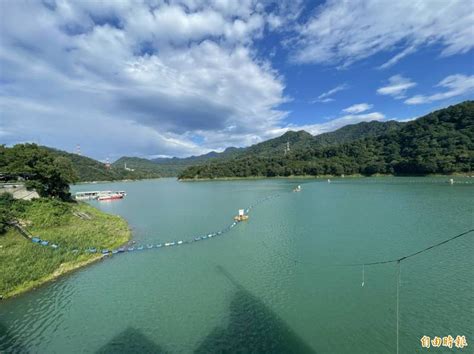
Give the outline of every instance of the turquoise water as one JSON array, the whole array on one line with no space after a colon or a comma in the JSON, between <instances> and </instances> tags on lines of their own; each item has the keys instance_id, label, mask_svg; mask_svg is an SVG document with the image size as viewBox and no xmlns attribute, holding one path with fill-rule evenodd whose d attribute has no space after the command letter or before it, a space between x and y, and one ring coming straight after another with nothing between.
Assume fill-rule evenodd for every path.
<instances>
[{"instance_id":1,"label":"turquoise water","mask_svg":"<svg viewBox=\"0 0 474 354\"><path fill-rule=\"evenodd\" d=\"M469 179L460 179L463 183L448 185L445 178L368 178L364 179L334 179L331 184L317 180L266 180L184 183L170 179L74 186L73 191L101 189L125 190L129 195L122 201L90 203L105 211L126 217L133 231L134 240L143 244L185 239L219 230L229 225L238 210L270 195L280 195L255 207L248 221L240 224L221 237L184 246L119 255L88 267L22 296L0 303L0 350L46 353L134 352L239 352L394 353L396 349L396 264L365 266L365 284L362 288L362 267L341 265L397 258L406 255L472 228L474 224L473 204L474 186ZM470 346L473 337L474 269L472 234L402 262L400 296L400 353L421 352L420 339L424 334L430 336L465 335ZM297 183L303 185L302 193L288 193Z\"/></svg>"}]
</instances>

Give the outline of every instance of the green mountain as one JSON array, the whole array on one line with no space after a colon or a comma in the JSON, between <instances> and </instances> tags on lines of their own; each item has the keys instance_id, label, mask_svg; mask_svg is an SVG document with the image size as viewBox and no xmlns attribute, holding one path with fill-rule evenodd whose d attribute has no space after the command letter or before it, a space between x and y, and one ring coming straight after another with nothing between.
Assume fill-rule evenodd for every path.
<instances>
[{"instance_id":1,"label":"green mountain","mask_svg":"<svg viewBox=\"0 0 474 354\"><path fill-rule=\"evenodd\" d=\"M23 161L34 164L35 154L45 154L55 161L63 161L71 165L73 174L75 175L75 180L79 182L96 181L107 181L129 179L156 178L161 176L160 172L154 169L141 166L132 171L125 170L122 164L113 165L108 167L103 163L91 158L43 146L38 146L34 144L19 144L12 148L8 148L0 145L0 175L7 175L13 172L13 175L25 173L28 174L30 169L26 163L22 166ZM154 167L155 163L142 159L149 162L150 165Z\"/></svg>"},{"instance_id":2,"label":"green mountain","mask_svg":"<svg viewBox=\"0 0 474 354\"><path fill-rule=\"evenodd\" d=\"M153 177L164 177L177 176L186 166L181 167L183 168L177 168L173 165L165 165L159 164L153 161L144 158L132 157L126 157L124 156L115 161L112 165L113 170L127 171L125 167L130 170L134 170L128 172L147 174Z\"/></svg>"},{"instance_id":3,"label":"green mountain","mask_svg":"<svg viewBox=\"0 0 474 354\"><path fill-rule=\"evenodd\" d=\"M203 155L196 156L192 156L185 158L179 158L175 157L171 158L157 158L149 160L147 159L135 157L129 157L125 156L120 158L111 165L117 169L121 168L123 169L126 163L128 168L142 171L146 171L150 173L155 173L163 177L173 177L177 176L188 167L207 163L214 160L227 159L237 157L244 148L229 147L223 152L217 152L213 151Z\"/></svg>"},{"instance_id":4,"label":"green mountain","mask_svg":"<svg viewBox=\"0 0 474 354\"><path fill-rule=\"evenodd\" d=\"M432 113L413 121L405 123L393 122L372 122L346 126L336 131L313 137L308 132L287 132L283 136L260 143L241 151L238 156L188 168L180 174L179 179L263 176L319 175L364 174L369 175L377 173L386 174L419 174L442 173L446 174L459 172L464 173L471 171L474 163L474 101L467 101ZM284 151L288 141L291 149Z\"/></svg>"},{"instance_id":5,"label":"green mountain","mask_svg":"<svg viewBox=\"0 0 474 354\"><path fill-rule=\"evenodd\" d=\"M242 148L230 147L222 152L217 152L213 151L203 155L187 157L188 158L158 158L149 160L135 157L122 157L112 164L116 168L123 168L126 162L128 168L138 169L158 174L164 177L178 176L189 167L201 165L251 155L261 157L270 157L285 151L288 143L290 146L290 150L298 150L309 148L314 145L330 145L339 143L352 141L363 137L376 136L389 131L393 131L399 129L404 123L392 121L383 123L374 121L375 122L365 122L346 126L336 131L322 134L315 137L304 131L289 131L281 136L246 148Z\"/></svg>"},{"instance_id":6,"label":"green mountain","mask_svg":"<svg viewBox=\"0 0 474 354\"><path fill-rule=\"evenodd\" d=\"M399 130L406 124L402 122L392 121L381 122L379 121L372 121L370 122L362 122L357 124L347 125L335 131L321 134L314 137L315 144L324 145L330 145L348 143L362 138L373 137Z\"/></svg>"}]
</instances>

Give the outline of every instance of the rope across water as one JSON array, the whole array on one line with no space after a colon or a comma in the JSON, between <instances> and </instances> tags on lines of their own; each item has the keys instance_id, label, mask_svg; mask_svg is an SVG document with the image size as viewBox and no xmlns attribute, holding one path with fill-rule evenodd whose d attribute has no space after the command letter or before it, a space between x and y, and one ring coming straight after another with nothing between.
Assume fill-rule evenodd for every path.
<instances>
[{"instance_id":1,"label":"rope across water","mask_svg":"<svg viewBox=\"0 0 474 354\"><path fill-rule=\"evenodd\" d=\"M235 221L224 229L201 236L194 237L177 241L175 240L157 244L152 244L124 247L112 250L104 249L99 249L91 247L84 249L59 248L61 247L55 244L49 245L48 241L41 240L40 238L32 238L33 242L43 246L49 246L55 249L63 249L68 252L77 253L101 253L105 256L114 254L127 253L145 250L158 249L176 246L186 245L224 235L240 223ZM393 259L375 261L362 263L348 264L340 264L328 265L325 267L362 267L362 288L365 284L365 267L384 264L395 263L397 268L396 287L396 352L399 353L399 333L400 325L399 321L400 309L399 303L400 291L400 285L401 263L405 260L446 244L461 237L469 235L474 231L474 229L470 229L439 242L412 253ZM259 200L254 204L245 209L245 213L249 214L251 210L260 204L271 199L279 197L282 194L273 194ZM281 253L277 253L280 257L288 259L296 264L309 265L314 265L321 269L320 265L291 258ZM262 239L261 243L265 248L269 248Z\"/></svg>"},{"instance_id":2,"label":"rope across water","mask_svg":"<svg viewBox=\"0 0 474 354\"><path fill-rule=\"evenodd\" d=\"M152 243L144 244L140 244L130 243L126 246L120 247L116 249L108 249L96 247L93 246L84 248L62 247L60 245L43 240L39 237L34 237L31 239L33 243L43 247L49 247L55 250L63 250L66 252L77 254L102 254L106 256L132 252L165 248L187 245L221 236L227 233L240 223L238 221L234 221L222 230L208 233L204 235L191 237L179 240L171 240L156 244ZM249 214L252 209L262 203L280 196L280 194L276 193L256 201L256 202L245 209L245 214Z\"/></svg>"}]
</instances>

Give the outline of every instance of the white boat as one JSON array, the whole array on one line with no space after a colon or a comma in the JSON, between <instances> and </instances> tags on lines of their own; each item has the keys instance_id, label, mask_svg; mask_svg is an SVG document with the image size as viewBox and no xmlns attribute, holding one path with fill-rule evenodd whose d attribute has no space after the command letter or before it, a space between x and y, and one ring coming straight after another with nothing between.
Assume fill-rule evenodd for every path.
<instances>
[{"instance_id":1,"label":"white boat","mask_svg":"<svg viewBox=\"0 0 474 354\"><path fill-rule=\"evenodd\" d=\"M119 193L111 192L113 193L102 193L98 195L97 200L102 201L114 200L123 199L124 197L124 195Z\"/></svg>"},{"instance_id":2,"label":"white boat","mask_svg":"<svg viewBox=\"0 0 474 354\"><path fill-rule=\"evenodd\" d=\"M83 192L76 192L75 195L75 199L78 200L87 200L96 199L100 192L101 191L85 191Z\"/></svg>"}]
</instances>

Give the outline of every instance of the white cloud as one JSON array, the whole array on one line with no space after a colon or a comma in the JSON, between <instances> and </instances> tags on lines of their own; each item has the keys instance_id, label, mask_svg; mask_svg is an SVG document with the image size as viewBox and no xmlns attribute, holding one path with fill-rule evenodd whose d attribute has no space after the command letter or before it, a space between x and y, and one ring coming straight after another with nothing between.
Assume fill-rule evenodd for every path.
<instances>
[{"instance_id":1,"label":"white cloud","mask_svg":"<svg viewBox=\"0 0 474 354\"><path fill-rule=\"evenodd\" d=\"M471 1L459 0L446 1L442 0L423 1L403 0L396 1L362 0L343 1L331 0L319 6L307 22L299 27L299 36L295 54L293 59L301 63L317 63L332 64L347 66L354 62L371 56L380 52L399 52L383 65L382 68L391 66L405 56L415 51L421 46L438 44L441 48L441 55L445 56L469 52L474 46L473 28L474 24L474 14Z\"/></svg>"},{"instance_id":2,"label":"white cloud","mask_svg":"<svg viewBox=\"0 0 474 354\"><path fill-rule=\"evenodd\" d=\"M416 95L404 101L405 103L410 105L427 103L446 99L454 97L463 95L474 92L474 75L468 76L460 74L457 74L448 76L436 85L436 87L441 87L445 89L445 90L428 96L424 95Z\"/></svg>"},{"instance_id":3,"label":"white cloud","mask_svg":"<svg viewBox=\"0 0 474 354\"><path fill-rule=\"evenodd\" d=\"M411 88L416 86L417 84L409 79L404 77L400 75L395 75L390 77L388 81L388 85L381 87L377 89L377 93L383 95L389 95L395 98L399 99L404 98L407 90Z\"/></svg>"},{"instance_id":4,"label":"white cloud","mask_svg":"<svg viewBox=\"0 0 474 354\"><path fill-rule=\"evenodd\" d=\"M357 114L368 110L372 108L373 106L373 105L366 103L361 103L359 104L355 104L351 106L344 109L343 108L343 112L354 114Z\"/></svg>"},{"instance_id":5,"label":"white cloud","mask_svg":"<svg viewBox=\"0 0 474 354\"><path fill-rule=\"evenodd\" d=\"M288 99L282 94L285 87L283 79L268 62L256 57L251 42L260 35L265 26L265 17L260 6L252 1L232 1L216 0L210 3L198 1L175 1L150 7L145 1L105 1L58 1L56 5L46 6L47 2L0 2L1 22L0 63L1 69L0 106L2 139L9 143L31 140L70 150L78 143L97 158L114 157L123 154L147 155L152 154L181 156L200 153L233 145L241 146L268 137L268 132L280 126L287 113L277 107ZM192 142L195 135L202 136L203 144Z\"/></svg>"},{"instance_id":6,"label":"white cloud","mask_svg":"<svg viewBox=\"0 0 474 354\"><path fill-rule=\"evenodd\" d=\"M338 92L345 90L347 90L350 86L345 83L340 85L339 85L328 91L323 93L320 95L315 99L311 101L311 103L322 102L320 103L325 103L329 102L334 101L334 98L330 97L332 96Z\"/></svg>"}]
</instances>

